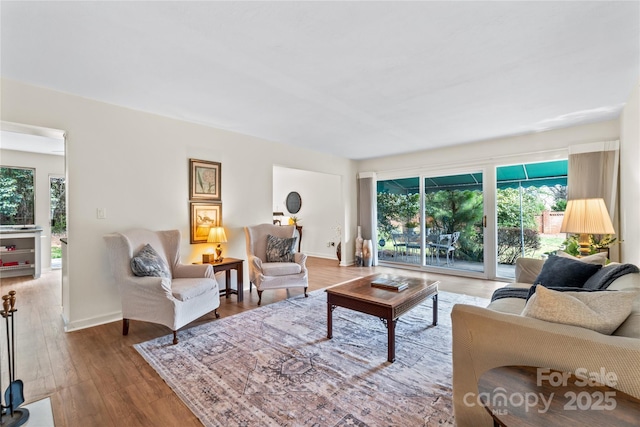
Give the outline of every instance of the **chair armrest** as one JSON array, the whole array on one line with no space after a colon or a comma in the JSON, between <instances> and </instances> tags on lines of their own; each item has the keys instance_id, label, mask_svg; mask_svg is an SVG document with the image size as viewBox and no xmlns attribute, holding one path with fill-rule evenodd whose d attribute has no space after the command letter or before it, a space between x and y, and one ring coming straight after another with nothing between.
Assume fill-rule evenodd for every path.
<instances>
[{"instance_id":1,"label":"chair armrest","mask_svg":"<svg viewBox=\"0 0 640 427\"><path fill-rule=\"evenodd\" d=\"M296 252L295 254L294 252L294 262L301 265L304 268L302 269L306 268L306 265L307 255L303 253Z\"/></svg>"},{"instance_id":2,"label":"chair armrest","mask_svg":"<svg viewBox=\"0 0 640 427\"><path fill-rule=\"evenodd\" d=\"M248 263L249 267L254 269L258 271L262 271L262 260L258 257L253 255L249 255L251 256L248 256Z\"/></svg>"},{"instance_id":3,"label":"chair armrest","mask_svg":"<svg viewBox=\"0 0 640 427\"><path fill-rule=\"evenodd\" d=\"M477 381L485 371L499 366L524 365L543 367L574 373L577 368L583 368L590 372L598 372L602 369L617 374L616 388L635 397L640 398L640 348L640 339L605 335L584 328L549 322L518 315L497 312L486 308L456 304L451 311L453 344L453 394L455 415L458 425L492 426L491 419L482 407L465 405L464 397L469 393L478 394Z\"/></svg>"},{"instance_id":4,"label":"chair armrest","mask_svg":"<svg viewBox=\"0 0 640 427\"><path fill-rule=\"evenodd\" d=\"M174 278L213 278L214 276L213 267L209 264L178 264L174 266L173 273Z\"/></svg>"},{"instance_id":5,"label":"chair armrest","mask_svg":"<svg viewBox=\"0 0 640 427\"><path fill-rule=\"evenodd\" d=\"M130 275L119 281L119 287L123 297L133 294L144 295L149 295L153 294L162 296L163 297L172 296L171 285L172 280L170 279L158 277L141 277Z\"/></svg>"}]
</instances>

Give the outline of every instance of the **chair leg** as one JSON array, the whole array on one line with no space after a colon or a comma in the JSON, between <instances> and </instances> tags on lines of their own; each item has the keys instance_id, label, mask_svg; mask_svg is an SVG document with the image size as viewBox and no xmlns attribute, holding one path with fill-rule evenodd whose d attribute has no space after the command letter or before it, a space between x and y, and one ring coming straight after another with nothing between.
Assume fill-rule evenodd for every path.
<instances>
[{"instance_id":1,"label":"chair leg","mask_svg":"<svg viewBox=\"0 0 640 427\"><path fill-rule=\"evenodd\" d=\"M177 332L175 329L173 332L173 345L176 345L178 343Z\"/></svg>"},{"instance_id":2,"label":"chair leg","mask_svg":"<svg viewBox=\"0 0 640 427\"><path fill-rule=\"evenodd\" d=\"M220 318L220 315L217 311L217 309L215 309L214 312L216 318Z\"/></svg>"},{"instance_id":3,"label":"chair leg","mask_svg":"<svg viewBox=\"0 0 640 427\"><path fill-rule=\"evenodd\" d=\"M258 292L259 299L257 304L260 305L261 305L261 299L262 293L263 291L261 290L256 291Z\"/></svg>"},{"instance_id":4,"label":"chair leg","mask_svg":"<svg viewBox=\"0 0 640 427\"><path fill-rule=\"evenodd\" d=\"M129 319L123 319L123 334L124 336L128 335L129 329Z\"/></svg>"},{"instance_id":5,"label":"chair leg","mask_svg":"<svg viewBox=\"0 0 640 427\"><path fill-rule=\"evenodd\" d=\"M307 287L305 287L304 290L304 294L305 298L308 297L307 291Z\"/></svg>"},{"instance_id":6,"label":"chair leg","mask_svg":"<svg viewBox=\"0 0 640 427\"><path fill-rule=\"evenodd\" d=\"M250 282L250 294L252 290L252 285L253 285L251 281Z\"/></svg>"}]
</instances>

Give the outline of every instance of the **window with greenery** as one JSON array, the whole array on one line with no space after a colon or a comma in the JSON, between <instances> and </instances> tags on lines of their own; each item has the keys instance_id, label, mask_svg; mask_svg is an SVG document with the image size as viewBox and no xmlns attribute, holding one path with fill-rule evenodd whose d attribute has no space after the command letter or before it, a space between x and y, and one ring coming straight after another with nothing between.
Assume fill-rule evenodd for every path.
<instances>
[{"instance_id":1,"label":"window with greenery","mask_svg":"<svg viewBox=\"0 0 640 427\"><path fill-rule=\"evenodd\" d=\"M0 167L0 225L32 225L35 223L34 214L34 185L35 169L27 168L3 167Z\"/></svg>"}]
</instances>

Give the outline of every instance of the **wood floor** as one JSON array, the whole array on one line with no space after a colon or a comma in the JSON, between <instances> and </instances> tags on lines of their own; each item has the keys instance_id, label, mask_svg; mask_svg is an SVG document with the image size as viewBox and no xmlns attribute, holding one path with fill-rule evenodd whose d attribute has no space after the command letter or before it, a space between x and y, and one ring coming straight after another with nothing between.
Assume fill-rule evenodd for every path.
<instances>
[{"instance_id":1,"label":"wood floor","mask_svg":"<svg viewBox=\"0 0 640 427\"><path fill-rule=\"evenodd\" d=\"M54 270L35 280L26 277L2 279L0 290L3 296L13 289L17 292L16 315L17 377L24 382L26 404L47 397L51 398L56 426L108 427L114 426L202 426L198 420L134 349L131 345L171 333L166 327L143 322L131 321L129 336L121 336L122 322L116 322L69 333L64 333L61 315L61 293L60 270ZM489 298L494 289L502 287L505 283L380 267L338 267L337 261L310 257L308 261L310 290L322 289L340 282L377 272L412 275L441 281L440 290L462 293ZM235 296L221 299L219 311L222 318L258 307L255 288L252 293L245 289L244 302L237 304ZM302 292L294 289L288 294L287 290L264 291L262 301L263 306ZM7 362L6 345L1 346L2 388L7 388ZM184 327L217 321L211 313ZM4 344L5 326L0 325L0 338Z\"/></svg>"}]
</instances>

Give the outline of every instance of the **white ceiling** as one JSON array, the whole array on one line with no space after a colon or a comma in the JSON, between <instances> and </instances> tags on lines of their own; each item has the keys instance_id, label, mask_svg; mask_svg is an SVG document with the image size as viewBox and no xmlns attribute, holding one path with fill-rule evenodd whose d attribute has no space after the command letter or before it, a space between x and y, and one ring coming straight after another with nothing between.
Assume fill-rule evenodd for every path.
<instances>
[{"instance_id":1,"label":"white ceiling","mask_svg":"<svg viewBox=\"0 0 640 427\"><path fill-rule=\"evenodd\" d=\"M1 76L111 103L356 159L369 158L550 129L616 118L640 76L640 2L396 2L94 2L1 2Z\"/></svg>"}]
</instances>

